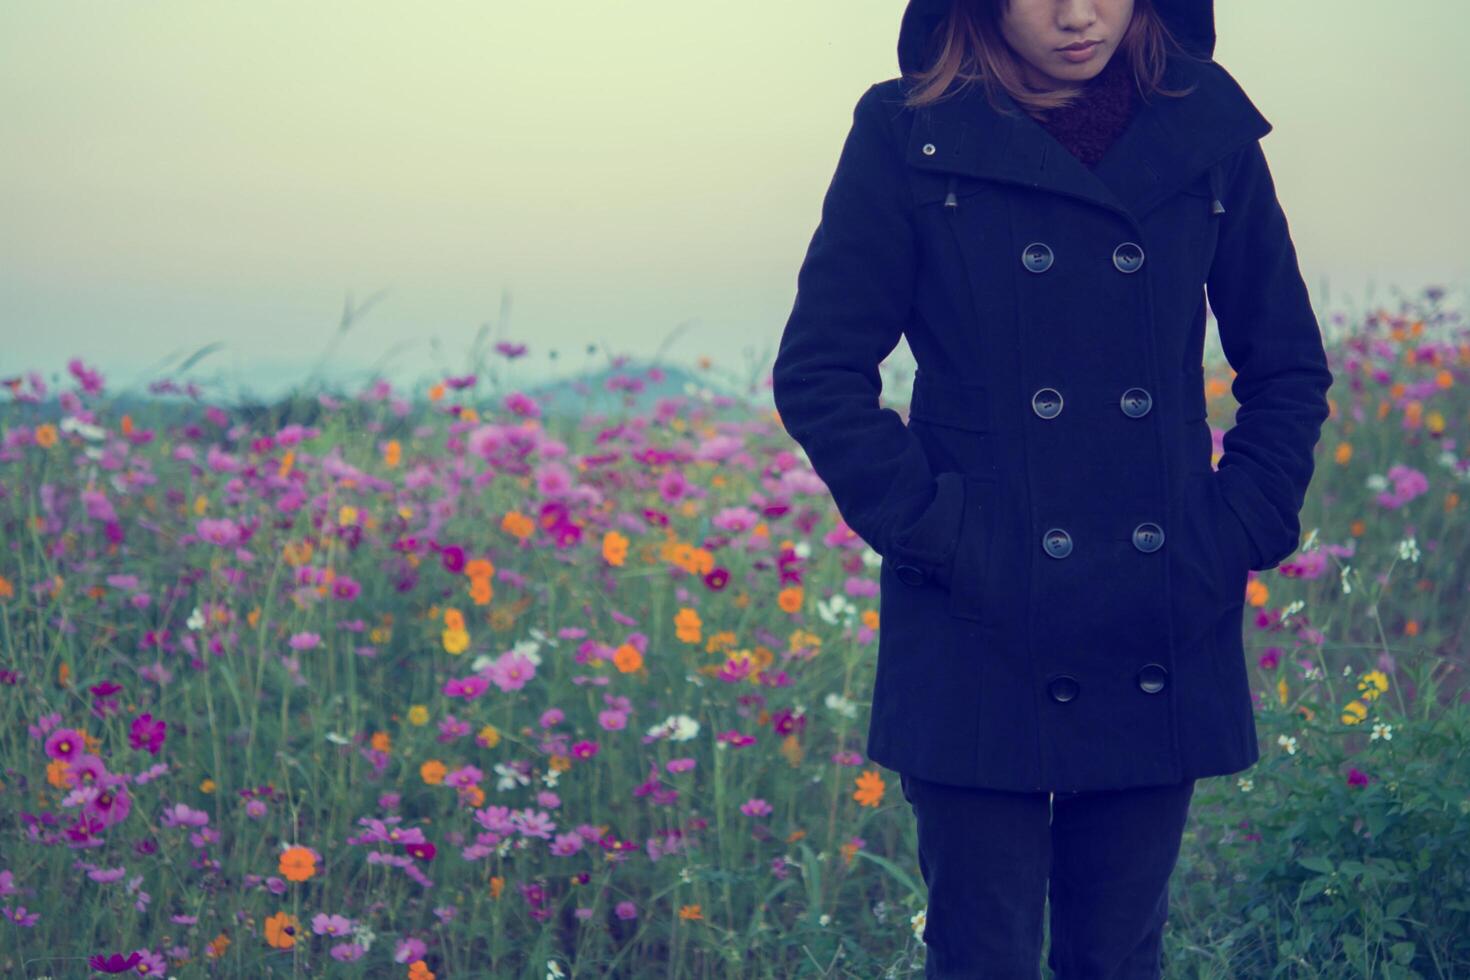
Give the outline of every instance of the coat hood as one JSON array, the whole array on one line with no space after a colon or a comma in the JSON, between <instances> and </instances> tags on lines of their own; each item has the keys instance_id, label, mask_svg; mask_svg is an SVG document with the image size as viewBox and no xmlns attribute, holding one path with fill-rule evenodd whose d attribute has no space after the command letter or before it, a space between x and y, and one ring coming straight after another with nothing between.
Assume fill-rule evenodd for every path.
<instances>
[{"instance_id":1,"label":"coat hood","mask_svg":"<svg viewBox=\"0 0 1470 980\"><path fill-rule=\"evenodd\" d=\"M1154 6L1162 20L1183 47L1191 53L1204 58L1212 58L1216 38L1213 11L1213 0L1154 0ZM898 43L898 58L901 71L905 74L916 72L924 67L929 60L927 46L932 40L933 32L947 13L953 0L909 0L902 18Z\"/></svg>"}]
</instances>

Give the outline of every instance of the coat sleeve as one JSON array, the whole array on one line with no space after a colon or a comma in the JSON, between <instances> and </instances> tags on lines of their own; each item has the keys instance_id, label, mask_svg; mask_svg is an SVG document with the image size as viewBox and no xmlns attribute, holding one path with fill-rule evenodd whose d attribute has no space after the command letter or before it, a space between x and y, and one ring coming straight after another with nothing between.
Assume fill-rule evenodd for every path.
<instances>
[{"instance_id":1,"label":"coat sleeve","mask_svg":"<svg viewBox=\"0 0 1470 980\"><path fill-rule=\"evenodd\" d=\"M879 406L882 384L878 366L898 344L912 308L917 251L912 192L876 86L871 87L857 100L852 123L821 206L820 219L798 272L796 298L781 338L772 373L773 398L783 427L804 450L848 526L884 558L915 566L930 580L947 587L962 512L963 476L957 472L933 473L921 444L894 410Z\"/></svg>"},{"instance_id":2,"label":"coat sleeve","mask_svg":"<svg viewBox=\"0 0 1470 980\"><path fill-rule=\"evenodd\" d=\"M1314 469L1314 449L1330 409L1325 396L1333 381L1315 312L1311 307L1292 240L1259 139L1240 152L1228 188L1217 247L1207 279L1208 298L1216 317L1224 355L1237 373L1231 390L1239 404L1235 425L1225 433L1217 477L1224 500L1243 526L1251 548L1251 569L1273 569L1300 546L1299 516Z\"/></svg>"}]
</instances>

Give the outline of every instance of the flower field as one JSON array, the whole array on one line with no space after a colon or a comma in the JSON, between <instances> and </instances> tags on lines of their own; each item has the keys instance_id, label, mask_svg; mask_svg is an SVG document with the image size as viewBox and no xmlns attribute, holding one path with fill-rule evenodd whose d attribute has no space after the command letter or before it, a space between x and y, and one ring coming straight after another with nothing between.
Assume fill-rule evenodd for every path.
<instances>
[{"instance_id":1,"label":"flower field","mask_svg":"<svg viewBox=\"0 0 1470 980\"><path fill-rule=\"evenodd\" d=\"M878 623L878 556L850 531L773 411L695 392L622 414L544 415L536 399L465 374L410 393L379 383L352 394L312 393L262 408L223 405L182 384L159 385L160 399L119 405L100 372L79 358L49 379L29 370L0 381L0 970L6 977L630 977L919 977L925 900L910 812L893 774L862 755ZM1439 289L1332 323L1333 391L1297 554L1248 581L1246 626L1262 758L1250 771L1199 782L1171 892L1167 977L1448 977L1470 972L1470 332ZM1212 370L1209 393L1216 444L1234 414L1228 368Z\"/></svg>"}]
</instances>

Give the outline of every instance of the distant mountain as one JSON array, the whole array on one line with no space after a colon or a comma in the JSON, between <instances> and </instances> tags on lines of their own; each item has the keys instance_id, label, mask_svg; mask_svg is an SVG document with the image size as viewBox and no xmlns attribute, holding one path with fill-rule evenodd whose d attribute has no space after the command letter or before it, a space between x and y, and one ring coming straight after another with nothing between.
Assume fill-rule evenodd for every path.
<instances>
[{"instance_id":1,"label":"distant mountain","mask_svg":"<svg viewBox=\"0 0 1470 980\"><path fill-rule=\"evenodd\" d=\"M622 413L639 414L651 409L659 399L678 397L700 398L703 391L744 403L746 398L720 382L678 365L625 365L600 370L519 389L537 401L548 414Z\"/></svg>"}]
</instances>

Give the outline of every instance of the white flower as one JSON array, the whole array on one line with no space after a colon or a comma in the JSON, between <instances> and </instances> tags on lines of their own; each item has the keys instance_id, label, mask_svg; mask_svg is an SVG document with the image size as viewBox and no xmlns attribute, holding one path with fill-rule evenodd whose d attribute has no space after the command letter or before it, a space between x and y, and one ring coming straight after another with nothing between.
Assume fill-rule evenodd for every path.
<instances>
[{"instance_id":1,"label":"white flower","mask_svg":"<svg viewBox=\"0 0 1470 980\"><path fill-rule=\"evenodd\" d=\"M1412 561L1417 563L1420 553L1414 536L1411 536L1400 542L1398 550L1400 559Z\"/></svg>"},{"instance_id":2,"label":"white flower","mask_svg":"<svg viewBox=\"0 0 1470 980\"><path fill-rule=\"evenodd\" d=\"M1289 754L1294 755L1297 750L1297 742L1296 738L1282 734L1277 739L1278 744L1286 749Z\"/></svg>"},{"instance_id":3,"label":"white flower","mask_svg":"<svg viewBox=\"0 0 1470 980\"><path fill-rule=\"evenodd\" d=\"M87 439L94 441L104 439L106 435L106 430L97 426L83 421L73 416L66 416L60 423L59 427L63 433L76 433Z\"/></svg>"},{"instance_id":4,"label":"white flower","mask_svg":"<svg viewBox=\"0 0 1470 980\"><path fill-rule=\"evenodd\" d=\"M670 716L660 723L648 729L646 734L653 738L666 738L671 741L687 741L696 737L700 730L700 722L685 714Z\"/></svg>"},{"instance_id":5,"label":"white flower","mask_svg":"<svg viewBox=\"0 0 1470 980\"><path fill-rule=\"evenodd\" d=\"M1340 581L1343 594L1350 594L1352 589L1348 574L1351 569L1351 565L1344 565L1340 572Z\"/></svg>"},{"instance_id":6,"label":"white flower","mask_svg":"<svg viewBox=\"0 0 1470 980\"><path fill-rule=\"evenodd\" d=\"M865 568L872 569L876 569L880 568L883 560L881 556L874 550L870 547L866 547L860 554L861 560Z\"/></svg>"},{"instance_id":7,"label":"white flower","mask_svg":"<svg viewBox=\"0 0 1470 980\"><path fill-rule=\"evenodd\" d=\"M795 543L791 550L798 558L805 559L809 558L811 554L811 547L809 542L802 540Z\"/></svg>"},{"instance_id":8,"label":"white flower","mask_svg":"<svg viewBox=\"0 0 1470 980\"><path fill-rule=\"evenodd\" d=\"M1343 677L1351 676L1353 672L1353 668L1350 664L1345 664L1343 670Z\"/></svg>"},{"instance_id":9,"label":"white flower","mask_svg":"<svg viewBox=\"0 0 1470 980\"><path fill-rule=\"evenodd\" d=\"M691 883L693 879L692 869L687 866L680 869L679 876L683 883Z\"/></svg>"},{"instance_id":10,"label":"white flower","mask_svg":"<svg viewBox=\"0 0 1470 980\"><path fill-rule=\"evenodd\" d=\"M839 593L828 599L817 601L817 615L828 625L847 624L857 616L859 609L843 595Z\"/></svg>"},{"instance_id":11,"label":"white flower","mask_svg":"<svg viewBox=\"0 0 1470 980\"><path fill-rule=\"evenodd\" d=\"M498 778L496 786L498 791L510 790L520 786L528 785L530 781L529 777L519 770L503 763L497 763L492 767Z\"/></svg>"},{"instance_id":12,"label":"white flower","mask_svg":"<svg viewBox=\"0 0 1470 980\"><path fill-rule=\"evenodd\" d=\"M203 628L205 621L204 617L200 608L196 606L189 617L186 622L187 627L192 631L197 631Z\"/></svg>"},{"instance_id":13,"label":"white flower","mask_svg":"<svg viewBox=\"0 0 1470 980\"><path fill-rule=\"evenodd\" d=\"M825 927L829 925L831 921L831 916L827 913L822 913L818 919L819 926Z\"/></svg>"},{"instance_id":14,"label":"white flower","mask_svg":"<svg viewBox=\"0 0 1470 980\"><path fill-rule=\"evenodd\" d=\"M553 767L549 767L540 779L547 788L554 788L557 786L560 774L559 770Z\"/></svg>"},{"instance_id":15,"label":"white flower","mask_svg":"<svg viewBox=\"0 0 1470 980\"><path fill-rule=\"evenodd\" d=\"M351 744L351 739L336 732L327 732L324 737L330 742L334 744L341 745Z\"/></svg>"},{"instance_id":16,"label":"white flower","mask_svg":"<svg viewBox=\"0 0 1470 980\"><path fill-rule=\"evenodd\" d=\"M1309 533L1305 541L1299 549L1304 552L1312 550L1316 546L1319 530L1318 528L1313 528Z\"/></svg>"},{"instance_id":17,"label":"white flower","mask_svg":"<svg viewBox=\"0 0 1470 980\"><path fill-rule=\"evenodd\" d=\"M1366 478L1365 483L1366 488L1375 492L1380 492L1387 489L1388 485L1388 481L1385 475L1381 474L1372 474Z\"/></svg>"},{"instance_id":18,"label":"white flower","mask_svg":"<svg viewBox=\"0 0 1470 980\"><path fill-rule=\"evenodd\" d=\"M851 700L836 692L829 692L824 699L825 706L830 710L844 717L852 719L857 716L858 708Z\"/></svg>"},{"instance_id":19,"label":"white flower","mask_svg":"<svg viewBox=\"0 0 1470 980\"><path fill-rule=\"evenodd\" d=\"M1251 792L1254 786L1253 779L1247 776L1242 776L1237 779L1238 788L1243 792Z\"/></svg>"},{"instance_id":20,"label":"white flower","mask_svg":"<svg viewBox=\"0 0 1470 980\"><path fill-rule=\"evenodd\" d=\"M358 922L354 928L352 933L355 941L365 949L370 949L376 937L376 934L367 923Z\"/></svg>"},{"instance_id":21,"label":"white flower","mask_svg":"<svg viewBox=\"0 0 1470 980\"><path fill-rule=\"evenodd\" d=\"M561 967L555 959L549 959L547 962L547 969L546 980L560 980L566 976Z\"/></svg>"},{"instance_id":22,"label":"white flower","mask_svg":"<svg viewBox=\"0 0 1470 980\"><path fill-rule=\"evenodd\" d=\"M916 939L922 942L927 918L927 908L919 911L910 917L910 925Z\"/></svg>"},{"instance_id":23,"label":"white flower","mask_svg":"<svg viewBox=\"0 0 1470 980\"><path fill-rule=\"evenodd\" d=\"M1376 740L1381 738L1386 741L1392 739L1392 725L1381 721L1374 724L1369 740Z\"/></svg>"},{"instance_id":24,"label":"white flower","mask_svg":"<svg viewBox=\"0 0 1470 980\"><path fill-rule=\"evenodd\" d=\"M540 644L530 640L524 640L512 646L513 651L520 654L537 667L541 666L542 660L539 653Z\"/></svg>"},{"instance_id":25,"label":"white flower","mask_svg":"<svg viewBox=\"0 0 1470 980\"><path fill-rule=\"evenodd\" d=\"M535 639L540 644L552 646L558 645L558 640L546 634L538 628L533 626L528 631L529 635Z\"/></svg>"},{"instance_id":26,"label":"white flower","mask_svg":"<svg viewBox=\"0 0 1470 980\"><path fill-rule=\"evenodd\" d=\"M1301 611L1305 606L1304 600L1297 599L1285 607L1282 613L1282 619L1288 618L1296 613Z\"/></svg>"}]
</instances>

